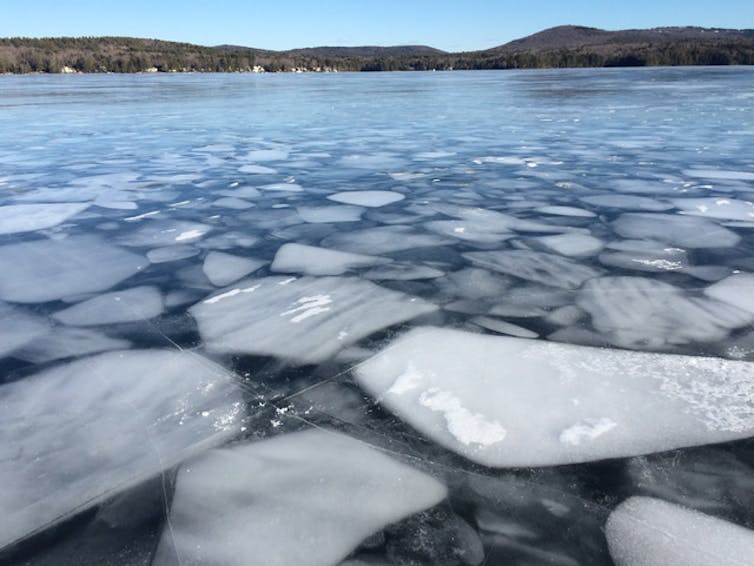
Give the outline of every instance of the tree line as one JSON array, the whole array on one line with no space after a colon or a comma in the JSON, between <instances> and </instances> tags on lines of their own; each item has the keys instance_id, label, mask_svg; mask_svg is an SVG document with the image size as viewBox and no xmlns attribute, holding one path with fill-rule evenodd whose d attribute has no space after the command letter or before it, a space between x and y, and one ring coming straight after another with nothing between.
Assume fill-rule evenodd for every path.
<instances>
[{"instance_id":1,"label":"tree line","mask_svg":"<svg viewBox=\"0 0 754 566\"><path fill-rule=\"evenodd\" d=\"M44 39L12 38L0 39L0 73L50 73L71 72L99 73L170 72L247 72L263 70L269 72L304 70L313 71L402 71L504 69L526 69L590 67L703 65L754 65L754 39L734 39L723 41L680 41L660 43L593 45L574 48L554 48L521 50L499 49L462 53L415 54L359 56L318 55L314 53L299 55L237 47L206 47L183 43L131 38L85 37L81 38L48 38Z\"/></svg>"}]
</instances>

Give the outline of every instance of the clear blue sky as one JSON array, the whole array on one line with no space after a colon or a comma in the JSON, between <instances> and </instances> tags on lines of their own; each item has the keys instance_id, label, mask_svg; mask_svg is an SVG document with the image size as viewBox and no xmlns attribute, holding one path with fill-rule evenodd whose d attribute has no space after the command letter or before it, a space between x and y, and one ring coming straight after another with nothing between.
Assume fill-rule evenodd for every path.
<instances>
[{"instance_id":1,"label":"clear blue sky","mask_svg":"<svg viewBox=\"0 0 754 566\"><path fill-rule=\"evenodd\" d=\"M492 47L555 25L574 24L613 29L682 25L713 27L754 28L754 0L408 0L80 0L0 0L0 36L82 36L115 35L156 38L208 45L235 44L275 50L322 45L378 45L425 44L447 50L470 50Z\"/></svg>"}]
</instances>

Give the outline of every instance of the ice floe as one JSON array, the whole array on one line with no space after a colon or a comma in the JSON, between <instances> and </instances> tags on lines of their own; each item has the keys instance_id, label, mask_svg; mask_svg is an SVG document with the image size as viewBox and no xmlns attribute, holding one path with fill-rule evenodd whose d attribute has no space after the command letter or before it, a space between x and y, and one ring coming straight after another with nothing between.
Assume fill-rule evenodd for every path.
<instances>
[{"instance_id":1,"label":"ice floe","mask_svg":"<svg viewBox=\"0 0 754 566\"><path fill-rule=\"evenodd\" d=\"M322 241L323 246L356 253L371 254L377 255L399 251L435 246L441 246L450 243L450 239L430 234L423 234L415 231L409 226L395 225L397 226L383 226L333 234Z\"/></svg>"},{"instance_id":2,"label":"ice floe","mask_svg":"<svg viewBox=\"0 0 754 566\"><path fill-rule=\"evenodd\" d=\"M744 273L732 275L716 283L705 289L704 293L710 297L739 308L754 315L754 274Z\"/></svg>"},{"instance_id":3,"label":"ice floe","mask_svg":"<svg viewBox=\"0 0 754 566\"><path fill-rule=\"evenodd\" d=\"M313 278L268 277L241 281L233 288L222 291L191 307L190 312L196 318L203 341L210 351L275 356L301 364L309 364L322 362L346 347L376 331L434 311L437 307L423 300L380 287L371 282L358 279L333 277Z\"/></svg>"},{"instance_id":4,"label":"ice floe","mask_svg":"<svg viewBox=\"0 0 754 566\"><path fill-rule=\"evenodd\" d=\"M498 243L506 240L516 235L512 232L498 229L498 230L493 229L485 224L480 225L472 221L456 220L437 220L425 223L424 227L428 230L446 236L474 242L489 243Z\"/></svg>"},{"instance_id":5,"label":"ice floe","mask_svg":"<svg viewBox=\"0 0 754 566\"><path fill-rule=\"evenodd\" d=\"M53 318L69 326L83 326L109 324L146 320L160 315L164 310L162 295L157 288L149 286L142 286L119 291L106 293L76 304L68 308L53 314Z\"/></svg>"},{"instance_id":6,"label":"ice floe","mask_svg":"<svg viewBox=\"0 0 754 566\"><path fill-rule=\"evenodd\" d=\"M154 561L155 566L213 563L229 566L322 565L337 564L346 557L366 538L388 525L440 502L446 497L446 487L433 478L393 459L381 451L350 437L325 430L309 430L250 444L214 450L201 458L186 464L179 473L168 526L164 531Z\"/></svg>"},{"instance_id":7,"label":"ice floe","mask_svg":"<svg viewBox=\"0 0 754 566\"><path fill-rule=\"evenodd\" d=\"M195 256L199 254L200 250L193 246L186 244L170 246L152 249L146 255L151 263L156 264L177 261Z\"/></svg>"},{"instance_id":8,"label":"ice floe","mask_svg":"<svg viewBox=\"0 0 754 566\"><path fill-rule=\"evenodd\" d=\"M592 218L596 216L593 212L580 208L565 206L558 206L553 205L549 206L537 207L535 210L540 213L545 214L560 216L580 217L587 218Z\"/></svg>"},{"instance_id":9,"label":"ice floe","mask_svg":"<svg viewBox=\"0 0 754 566\"><path fill-rule=\"evenodd\" d=\"M621 504L611 513L605 528L610 553L617 566L746 566L754 555L754 531L718 518L690 509L657 499L645 497L632 497Z\"/></svg>"},{"instance_id":10,"label":"ice floe","mask_svg":"<svg viewBox=\"0 0 754 566\"><path fill-rule=\"evenodd\" d=\"M661 349L680 344L718 340L726 337L732 329L743 327L754 321L754 313L744 311L723 302L709 298L691 296L679 288L664 282L640 277L602 277L589 281L580 292L577 304L591 315L593 325L610 343L627 348Z\"/></svg>"},{"instance_id":11,"label":"ice floe","mask_svg":"<svg viewBox=\"0 0 754 566\"><path fill-rule=\"evenodd\" d=\"M246 200L235 197L223 197L218 199L213 202L213 206L223 208L234 210L246 210L255 206L255 204L250 202Z\"/></svg>"},{"instance_id":12,"label":"ice floe","mask_svg":"<svg viewBox=\"0 0 754 566\"><path fill-rule=\"evenodd\" d=\"M539 237L535 241L556 253L571 257L585 257L593 255L602 250L604 246L604 241L587 234L570 233Z\"/></svg>"},{"instance_id":13,"label":"ice floe","mask_svg":"<svg viewBox=\"0 0 754 566\"><path fill-rule=\"evenodd\" d=\"M488 336L441 328L417 328L402 336L354 370L358 382L385 406L439 444L485 466L518 467L558 465L662 451L679 447L722 442L754 435L754 384L750 381L754 364L717 359L602 349L515 338Z\"/></svg>"},{"instance_id":14,"label":"ice floe","mask_svg":"<svg viewBox=\"0 0 754 566\"><path fill-rule=\"evenodd\" d=\"M0 357L12 352L28 343L36 341L50 331L50 325L44 318L32 315L5 303L0 302Z\"/></svg>"},{"instance_id":15,"label":"ice floe","mask_svg":"<svg viewBox=\"0 0 754 566\"><path fill-rule=\"evenodd\" d=\"M51 301L78 294L103 291L139 272L149 264L146 258L105 243L94 236L74 236L61 240L38 240L7 245L0 247L0 265L14 267L0 270L0 298L10 302L31 303Z\"/></svg>"},{"instance_id":16,"label":"ice floe","mask_svg":"<svg viewBox=\"0 0 754 566\"><path fill-rule=\"evenodd\" d=\"M11 234L39 230L53 227L62 223L87 209L90 203L52 203L50 204L23 204L0 206L0 234Z\"/></svg>"},{"instance_id":17,"label":"ice floe","mask_svg":"<svg viewBox=\"0 0 754 566\"><path fill-rule=\"evenodd\" d=\"M524 338L536 338L539 336L537 333L517 325L510 323L492 317L478 316L471 319L471 322L479 326L497 333Z\"/></svg>"},{"instance_id":18,"label":"ice floe","mask_svg":"<svg viewBox=\"0 0 754 566\"><path fill-rule=\"evenodd\" d=\"M754 203L749 201L745 201L727 198L697 198L695 199L673 199L673 204L682 211L682 214L729 220L754 221Z\"/></svg>"},{"instance_id":19,"label":"ice floe","mask_svg":"<svg viewBox=\"0 0 754 566\"><path fill-rule=\"evenodd\" d=\"M202 267L203 271L212 284L218 286L224 286L240 279L262 267L266 262L260 259L243 257L222 252L212 251L207 254Z\"/></svg>"},{"instance_id":20,"label":"ice floe","mask_svg":"<svg viewBox=\"0 0 754 566\"><path fill-rule=\"evenodd\" d=\"M578 200L594 206L609 208L615 208L623 210L638 210L652 212L659 212L671 209L673 205L648 197L635 195L619 194L605 194L582 197Z\"/></svg>"},{"instance_id":21,"label":"ice floe","mask_svg":"<svg viewBox=\"0 0 754 566\"><path fill-rule=\"evenodd\" d=\"M363 208L351 206L337 206L305 206L297 207L297 211L302 220L309 223L319 223L356 222L360 220L363 212Z\"/></svg>"},{"instance_id":22,"label":"ice floe","mask_svg":"<svg viewBox=\"0 0 754 566\"><path fill-rule=\"evenodd\" d=\"M370 190L364 191L348 191L336 193L328 196L327 198L334 201L359 206L376 208L388 205L405 199L405 195L392 191Z\"/></svg>"},{"instance_id":23,"label":"ice floe","mask_svg":"<svg viewBox=\"0 0 754 566\"><path fill-rule=\"evenodd\" d=\"M578 232L582 229L565 226L559 226L537 221L521 219L509 214L482 208L468 207L446 204L435 204L431 208L442 214L463 220L474 225L474 229L479 232L486 230L495 233L503 233L508 231L550 233Z\"/></svg>"},{"instance_id":24,"label":"ice floe","mask_svg":"<svg viewBox=\"0 0 754 566\"><path fill-rule=\"evenodd\" d=\"M502 250L498 251L469 252L462 255L476 265L489 269L551 286L569 289L578 287L589 279L599 276L600 272L589 266L574 262L559 255L521 250Z\"/></svg>"},{"instance_id":25,"label":"ice floe","mask_svg":"<svg viewBox=\"0 0 754 566\"><path fill-rule=\"evenodd\" d=\"M93 354L107 351L128 349L132 344L127 340L110 337L96 330L87 328L79 328L55 327L45 334L31 341L14 353L14 357L34 363L45 363L53 360Z\"/></svg>"},{"instance_id":26,"label":"ice floe","mask_svg":"<svg viewBox=\"0 0 754 566\"><path fill-rule=\"evenodd\" d=\"M143 350L106 353L58 366L24 379L0 386L0 436L0 480L5 487L0 493L0 509L4 525L0 532L0 548L33 534L48 526L169 468L202 449L223 441L237 432L243 406L233 377L219 366L195 354L160 350Z\"/></svg>"},{"instance_id":27,"label":"ice floe","mask_svg":"<svg viewBox=\"0 0 754 566\"><path fill-rule=\"evenodd\" d=\"M361 275L365 278L375 280L401 280L405 281L427 279L435 279L443 276L444 272L429 266L407 262L405 263L396 262L386 265L375 267Z\"/></svg>"},{"instance_id":28,"label":"ice floe","mask_svg":"<svg viewBox=\"0 0 754 566\"><path fill-rule=\"evenodd\" d=\"M318 276L327 275L341 275L350 270L378 265L390 262L391 260L375 256L352 253L295 243L287 243L279 248L270 269L274 272L291 273L299 273Z\"/></svg>"},{"instance_id":29,"label":"ice floe","mask_svg":"<svg viewBox=\"0 0 754 566\"><path fill-rule=\"evenodd\" d=\"M646 239L652 239L682 247L700 248L733 247L741 240L739 236L733 232L705 218L670 214L636 213L627 213L620 216L612 225L615 231L625 238Z\"/></svg>"},{"instance_id":30,"label":"ice floe","mask_svg":"<svg viewBox=\"0 0 754 566\"><path fill-rule=\"evenodd\" d=\"M144 225L136 231L121 237L118 242L126 246L143 247L161 247L179 244L187 244L195 242L211 231L212 227L202 223L186 221L160 220L149 220L149 224Z\"/></svg>"}]
</instances>

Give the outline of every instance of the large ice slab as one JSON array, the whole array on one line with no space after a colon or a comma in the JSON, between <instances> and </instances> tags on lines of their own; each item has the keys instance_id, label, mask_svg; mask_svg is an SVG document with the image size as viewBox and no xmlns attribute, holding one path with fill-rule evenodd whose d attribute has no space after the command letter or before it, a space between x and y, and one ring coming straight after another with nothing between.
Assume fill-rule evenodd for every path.
<instances>
[{"instance_id":1,"label":"large ice slab","mask_svg":"<svg viewBox=\"0 0 754 566\"><path fill-rule=\"evenodd\" d=\"M676 199L672 201L675 206L682 210L683 214L728 220L754 221L754 202L727 198L709 198L702 198Z\"/></svg>"},{"instance_id":2,"label":"large ice slab","mask_svg":"<svg viewBox=\"0 0 754 566\"><path fill-rule=\"evenodd\" d=\"M635 455L754 436L754 364L717 359L603 349L508 337L496 337L440 328L419 328L408 332L354 370L358 382L385 406L434 441L480 464L498 467L529 467L567 464Z\"/></svg>"},{"instance_id":3,"label":"large ice slab","mask_svg":"<svg viewBox=\"0 0 754 566\"><path fill-rule=\"evenodd\" d=\"M558 255L522 250L503 250L499 251L469 252L462 255L478 266L551 286L569 289L578 287L587 280L599 276L600 272L586 265L580 264Z\"/></svg>"},{"instance_id":4,"label":"large ice slab","mask_svg":"<svg viewBox=\"0 0 754 566\"><path fill-rule=\"evenodd\" d=\"M294 243L287 243L279 248L270 269L274 272L283 273L299 273L318 276L329 275L341 275L352 269L375 266L387 263L392 260L375 256L353 253Z\"/></svg>"},{"instance_id":5,"label":"large ice slab","mask_svg":"<svg viewBox=\"0 0 754 566\"><path fill-rule=\"evenodd\" d=\"M52 317L69 326L86 326L138 321L153 318L163 313L164 307L162 295L157 288L150 286L142 286L104 294L87 300L55 313Z\"/></svg>"},{"instance_id":6,"label":"large ice slab","mask_svg":"<svg viewBox=\"0 0 754 566\"><path fill-rule=\"evenodd\" d=\"M131 345L129 341L122 339L112 338L94 329L84 328L55 327L48 333L28 343L12 355L17 358L35 363L42 363L70 357L76 357L98 353L106 351L128 349Z\"/></svg>"},{"instance_id":7,"label":"large ice slab","mask_svg":"<svg viewBox=\"0 0 754 566\"><path fill-rule=\"evenodd\" d=\"M179 472L169 525L163 533L154 562L155 566L222 564L226 566L327 565L338 564L366 538L391 523L435 505L446 497L446 488L435 479L396 460L362 442L344 435L320 429L280 436L257 443L216 450L188 464Z\"/></svg>"},{"instance_id":8,"label":"large ice slab","mask_svg":"<svg viewBox=\"0 0 754 566\"><path fill-rule=\"evenodd\" d=\"M235 287L226 289L191 307L190 312L197 320L200 334L207 348L213 352L240 353L275 356L301 364L318 363L327 359L343 348L379 330L434 311L437 307L423 300L383 288L368 281L345 277L303 278L268 277L241 281Z\"/></svg>"},{"instance_id":9,"label":"large ice slab","mask_svg":"<svg viewBox=\"0 0 754 566\"><path fill-rule=\"evenodd\" d=\"M175 465L182 460L233 435L242 409L241 397L230 374L210 361L195 354L160 350L143 350L106 353L56 367L30 377L0 387L0 481L4 487L0 492L0 514L3 518L3 527L0 531L0 548L45 528L55 522L95 504L103 499Z\"/></svg>"},{"instance_id":10,"label":"large ice slab","mask_svg":"<svg viewBox=\"0 0 754 566\"><path fill-rule=\"evenodd\" d=\"M213 285L220 286L225 286L246 276L262 267L266 262L260 259L243 257L216 251L210 251L206 257L202 267L203 271Z\"/></svg>"},{"instance_id":11,"label":"large ice slab","mask_svg":"<svg viewBox=\"0 0 754 566\"><path fill-rule=\"evenodd\" d=\"M44 204L24 204L0 206L0 234L10 234L45 229L58 225L88 208L90 203L46 203Z\"/></svg>"},{"instance_id":12,"label":"large ice slab","mask_svg":"<svg viewBox=\"0 0 754 566\"><path fill-rule=\"evenodd\" d=\"M604 245L603 241L588 234L571 233L539 237L535 240L546 247L559 254L571 257L584 257L594 255L603 249Z\"/></svg>"},{"instance_id":13,"label":"large ice slab","mask_svg":"<svg viewBox=\"0 0 754 566\"><path fill-rule=\"evenodd\" d=\"M626 238L645 239L653 239L682 247L700 248L733 247L740 241L740 236L706 218L668 214L638 213L625 213L613 222L613 227L617 233Z\"/></svg>"},{"instance_id":14,"label":"large ice slab","mask_svg":"<svg viewBox=\"0 0 754 566\"><path fill-rule=\"evenodd\" d=\"M350 222L356 222L360 220L364 209L359 207L349 206L303 206L297 207L297 212L301 219L309 223L327 223Z\"/></svg>"},{"instance_id":15,"label":"large ice slab","mask_svg":"<svg viewBox=\"0 0 754 566\"><path fill-rule=\"evenodd\" d=\"M94 236L77 236L59 240L38 240L7 245L0 247L0 265L11 266L0 270L0 298L11 302L30 303L50 301L77 294L103 291L137 273L149 264L146 258L107 244Z\"/></svg>"},{"instance_id":16,"label":"large ice slab","mask_svg":"<svg viewBox=\"0 0 754 566\"><path fill-rule=\"evenodd\" d=\"M606 525L606 535L611 555L617 566L746 566L754 556L754 531L715 517L657 499L645 497L632 497L621 504L611 514Z\"/></svg>"},{"instance_id":17,"label":"large ice slab","mask_svg":"<svg viewBox=\"0 0 754 566\"><path fill-rule=\"evenodd\" d=\"M714 299L690 295L679 288L664 282L640 277L618 277L597 278L588 282L581 291L577 300L579 306L591 315L593 326L611 343L622 347L660 349L664 347L698 341L711 341L723 339L733 329L746 326L754 321L754 312L748 312Z\"/></svg>"}]
</instances>

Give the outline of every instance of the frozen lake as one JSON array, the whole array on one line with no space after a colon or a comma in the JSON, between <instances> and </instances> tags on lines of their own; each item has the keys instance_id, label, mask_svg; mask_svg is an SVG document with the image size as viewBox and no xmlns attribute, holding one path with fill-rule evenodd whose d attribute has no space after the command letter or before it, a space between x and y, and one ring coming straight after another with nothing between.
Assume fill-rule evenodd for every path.
<instances>
[{"instance_id":1,"label":"frozen lake","mask_svg":"<svg viewBox=\"0 0 754 566\"><path fill-rule=\"evenodd\" d=\"M0 538L0 563L40 565L477 565L744 564L754 553L754 149L754 69L732 67L383 74L0 76Z\"/></svg>"}]
</instances>

